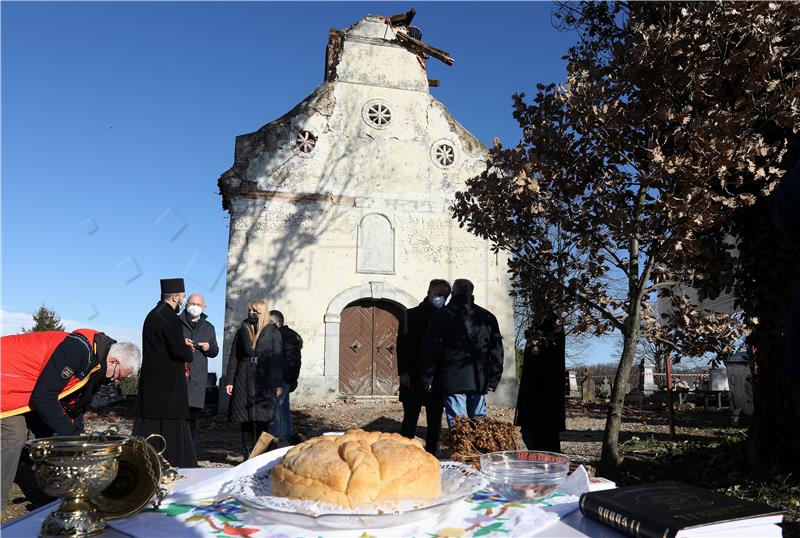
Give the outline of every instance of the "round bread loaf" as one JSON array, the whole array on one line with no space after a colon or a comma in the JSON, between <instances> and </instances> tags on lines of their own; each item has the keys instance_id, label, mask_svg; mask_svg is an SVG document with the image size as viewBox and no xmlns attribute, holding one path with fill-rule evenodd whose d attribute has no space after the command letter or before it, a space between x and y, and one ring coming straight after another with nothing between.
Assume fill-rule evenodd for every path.
<instances>
[{"instance_id":1,"label":"round bread loaf","mask_svg":"<svg viewBox=\"0 0 800 538\"><path fill-rule=\"evenodd\" d=\"M271 472L272 495L297 499L321 501L352 508L371 501L420 498L427 499L439 497L441 489L439 460L424 450L420 440L407 438L395 433L367 432L355 428L340 436L322 436L309 439L289 450L280 463Z\"/></svg>"}]
</instances>

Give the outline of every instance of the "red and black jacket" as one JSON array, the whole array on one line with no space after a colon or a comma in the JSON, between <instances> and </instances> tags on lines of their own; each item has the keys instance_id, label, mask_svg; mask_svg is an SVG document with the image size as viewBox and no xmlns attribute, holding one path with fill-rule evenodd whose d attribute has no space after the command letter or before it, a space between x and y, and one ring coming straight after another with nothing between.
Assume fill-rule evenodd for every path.
<instances>
[{"instance_id":1,"label":"red and black jacket","mask_svg":"<svg viewBox=\"0 0 800 538\"><path fill-rule=\"evenodd\" d=\"M106 362L109 349L115 341L100 332L89 329L79 329L71 333L59 331L40 332L0 337L0 418L5 418L34 410L47 427L59 435L75 435L79 429L72 419L84 411L105 376Z\"/></svg>"}]
</instances>

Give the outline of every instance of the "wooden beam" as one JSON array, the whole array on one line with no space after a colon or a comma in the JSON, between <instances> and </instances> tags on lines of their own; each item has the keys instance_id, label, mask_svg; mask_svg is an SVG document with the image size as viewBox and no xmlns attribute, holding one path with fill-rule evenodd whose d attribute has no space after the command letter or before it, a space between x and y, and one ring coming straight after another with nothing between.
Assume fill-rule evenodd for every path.
<instances>
[{"instance_id":1,"label":"wooden beam","mask_svg":"<svg viewBox=\"0 0 800 538\"><path fill-rule=\"evenodd\" d=\"M396 34L396 38L402 43L439 60L451 66L455 63L449 53L426 44L410 36L404 32L398 31Z\"/></svg>"},{"instance_id":2,"label":"wooden beam","mask_svg":"<svg viewBox=\"0 0 800 538\"><path fill-rule=\"evenodd\" d=\"M416 9L412 7L408 12L394 15L388 18L392 26L408 26L413 19L416 13Z\"/></svg>"}]
</instances>

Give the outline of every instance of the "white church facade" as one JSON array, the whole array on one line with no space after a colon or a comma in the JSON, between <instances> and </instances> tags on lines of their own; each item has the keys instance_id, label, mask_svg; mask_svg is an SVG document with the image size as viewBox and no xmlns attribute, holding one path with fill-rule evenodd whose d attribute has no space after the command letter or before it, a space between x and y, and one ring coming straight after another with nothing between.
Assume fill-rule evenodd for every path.
<instances>
[{"instance_id":1,"label":"white church facade","mask_svg":"<svg viewBox=\"0 0 800 538\"><path fill-rule=\"evenodd\" d=\"M291 398L298 403L319 402L341 397L389 397L396 393L398 382L394 352L399 320L406 309L417 305L424 297L431 278L468 278L475 284L475 301L496 315L504 338L505 358L503 381L489 403L512 404L516 396L513 311L506 255L492 253L489 244L458 227L449 208L456 191L485 168L486 147L456 121L430 93L425 63L427 53L446 58L446 53L425 47L416 28L409 26L410 18L367 16L346 31L332 30L327 50L325 81L291 111L255 132L237 137L234 165L218 180L224 206L230 213L224 349L229 350L233 334L247 314L248 301L265 298L269 308L283 311L287 324L303 336L304 345L299 387Z\"/></svg>"}]
</instances>

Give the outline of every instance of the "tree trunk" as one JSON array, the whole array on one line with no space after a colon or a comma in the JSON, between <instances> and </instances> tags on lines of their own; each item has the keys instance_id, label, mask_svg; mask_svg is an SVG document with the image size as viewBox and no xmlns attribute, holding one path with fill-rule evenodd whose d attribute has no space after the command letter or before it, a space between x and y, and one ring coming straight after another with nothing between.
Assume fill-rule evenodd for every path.
<instances>
[{"instance_id":1,"label":"tree trunk","mask_svg":"<svg viewBox=\"0 0 800 538\"><path fill-rule=\"evenodd\" d=\"M800 393L797 382L791 375L782 374L783 350L780 345L772 345L766 353L755 352L756 358L751 376L753 386L754 412L750 428L749 441L749 464L758 476L765 479L783 478L790 475L800 477L800 433Z\"/></svg>"},{"instance_id":2,"label":"tree trunk","mask_svg":"<svg viewBox=\"0 0 800 538\"><path fill-rule=\"evenodd\" d=\"M753 469L763 468L767 462L774 462L777 456L776 451L779 444L777 435L776 413L778 404L777 393L777 377L775 373L777 358L774 353L757 353L751 369L754 409L749 435L749 463ZM752 336L757 337L756 330Z\"/></svg>"},{"instance_id":3,"label":"tree trunk","mask_svg":"<svg viewBox=\"0 0 800 538\"><path fill-rule=\"evenodd\" d=\"M628 381L636 351L639 337L638 320L637 322L628 324L623 339L623 353L617 369L611 395L611 400L604 433L600 466L600 472L606 477L614 477L619 466L622 462L622 456L619 446L619 435L622 417L625 394L625 388Z\"/></svg>"},{"instance_id":4,"label":"tree trunk","mask_svg":"<svg viewBox=\"0 0 800 538\"><path fill-rule=\"evenodd\" d=\"M794 301L799 301L797 288L800 284L800 241L798 235L785 232L773 224L770 204L765 199L754 206L738 210L734 215L732 232L738 237L739 257L736 278L736 295L746 316L761 320L746 340L753 359L751 378L753 389L754 412L749 433L749 463L752 470L761 477L769 479L778 476L800 476L800 379L797 366L800 357L787 355L784 340Z\"/></svg>"}]
</instances>

